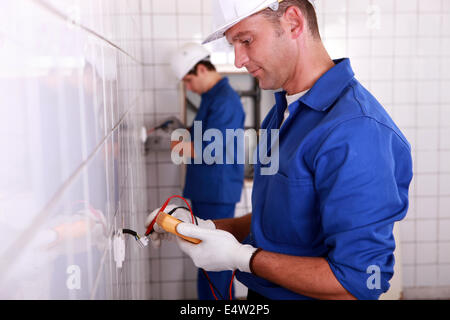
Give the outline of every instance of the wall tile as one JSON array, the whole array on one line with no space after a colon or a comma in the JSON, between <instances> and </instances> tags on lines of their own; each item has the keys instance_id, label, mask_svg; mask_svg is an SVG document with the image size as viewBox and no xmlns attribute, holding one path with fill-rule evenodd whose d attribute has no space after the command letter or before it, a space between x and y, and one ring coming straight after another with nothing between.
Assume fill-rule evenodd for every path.
<instances>
[{"instance_id":1,"label":"wall tile","mask_svg":"<svg viewBox=\"0 0 450 320\"><path fill-rule=\"evenodd\" d=\"M440 148L443 150L450 150L450 128L442 128L439 130L440 134Z\"/></svg>"},{"instance_id":2,"label":"wall tile","mask_svg":"<svg viewBox=\"0 0 450 320\"><path fill-rule=\"evenodd\" d=\"M444 218L450 218L450 198L449 196L439 197L439 216L441 219Z\"/></svg>"},{"instance_id":3,"label":"wall tile","mask_svg":"<svg viewBox=\"0 0 450 320\"><path fill-rule=\"evenodd\" d=\"M438 155L436 152L424 151L419 151L416 155L416 161L414 162L415 172L420 173L437 173L439 169L439 160Z\"/></svg>"},{"instance_id":4,"label":"wall tile","mask_svg":"<svg viewBox=\"0 0 450 320\"><path fill-rule=\"evenodd\" d=\"M404 57L406 56L411 57L415 55L418 51L417 46L418 39L417 39L413 37L396 37L394 43L394 52L396 61L402 59L398 59L398 57ZM411 69L414 65L410 65Z\"/></svg>"},{"instance_id":5,"label":"wall tile","mask_svg":"<svg viewBox=\"0 0 450 320\"><path fill-rule=\"evenodd\" d=\"M440 29L441 18L439 14L420 14L418 18L418 35L421 36L434 36L439 33Z\"/></svg>"},{"instance_id":6,"label":"wall tile","mask_svg":"<svg viewBox=\"0 0 450 320\"><path fill-rule=\"evenodd\" d=\"M176 89L178 86L178 82L175 76L168 66L160 66L158 65L154 67L155 73L155 83L154 88L157 89Z\"/></svg>"},{"instance_id":7,"label":"wall tile","mask_svg":"<svg viewBox=\"0 0 450 320\"><path fill-rule=\"evenodd\" d=\"M365 13L370 4L370 1L368 0L349 0L347 8L349 12L354 13ZM334 5L338 4L334 2L336 1L326 1L326 3L332 2L335 3Z\"/></svg>"},{"instance_id":8,"label":"wall tile","mask_svg":"<svg viewBox=\"0 0 450 320\"><path fill-rule=\"evenodd\" d=\"M437 218L438 214L438 198L434 197L419 197L421 198L417 198L416 211L417 209L416 217L420 219L422 219Z\"/></svg>"},{"instance_id":9,"label":"wall tile","mask_svg":"<svg viewBox=\"0 0 450 320\"><path fill-rule=\"evenodd\" d=\"M418 6L419 1L417 0L397 0L395 3L396 8L397 12L415 12L417 11L419 7Z\"/></svg>"},{"instance_id":10,"label":"wall tile","mask_svg":"<svg viewBox=\"0 0 450 320\"><path fill-rule=\"evenodd\" d=\"M415 276L416 272L416 266L412 265L404 265L402 269L402 273L403 279L402 277L402 282L405 288L414 287L416 284L416 280Z\"/></svg>"},{"instance_id":11,"label":"wall tile","mask_svg":"<svg viewBox=\"0 0 450 320\"><path fill-rule=\"evenodd\" d=\"M450 284L450 264L446 263L448 264L443 264L438 266L438 277L437 282L439 286L449 286Z\"/></svg>"},{"instance_id":12,"label":"wall tile","mask_svg":"<svg viewBox=\"0 0 450 320\"><path fill-rule=\"evenodd\" d=\"M437 150L439 143L439 133L438 129L434 128L419 128L418 130L417 128L418 133L417 146L417 150L422 151Z\"/></svg>"},{"instance_id":13,"label":"wall tile","mask_svg":"<svg viewBox=\"0 0 450 320\"><path fill-rule=\"evenodd\" d=\"M414 243L401 243L402 257L402 261L403 265L414 265L416 262L416 246L418 246Z\"/></svg>"},{"instance_id":14,"label":"wall tile","mask_svg":"<svg viewBox=\"0 0 450 320\"><path fill-rule=\"evenodd\" d=\"M438 224L436 219L431 219L429 220L421 220L416 224L417 236L416 240L420 242L423 241L438 241L437 236Z\"/></svg>"},{"instance_id":15,"label":"wall tile","mask_svg":"<svg viewBox=\"0 0 450 320\"><path fill-rule=\"evenodd\" d=\"M177 17L174 15L153 15L153 39L177 39Z\"/></svg>"},{"instance_id":16,"label":"wall tile","mask_svg":"<svg viewBox=\"0 0 450 320\"><path fill-rule=\"evenodd\" d=\"M158 169L157 169L159 185L163 187L176 187L180 185L181 168L171 163L166 163L168 164L158 164Z\"/></svg>"},{"instance_id":17,"label":"wall tile","mask_svg":"<svg viewBox=\"0 0 450 320\"><path fill-rule=\"evenodd\" d=\"M141 33L142 39L152 39L153 37L153 17L150 15L142 15L141 21L142 25L142 35Z\"/></svg>"},{"instance_id":18,"label":"wall tile","mask_svg":"<svg viewBox=\"0 0 450 320\"><path fill-rule=\"evenodd\" d=\"M429 105L419 105L417 108L418 121L417 124L420 127L437 127L439 124L439 106L437 105L433 105L427 104Z\"/></svg>"},{"instance_id":19,"label":"wall tile","mask_svg":"<svg viewBox=\"0 0 450 320\"><path fill-rule=\"evenodd\" d=\"M437 265L417 265L416 280L416 285L419 287L425 287L436 286L438 281L437 276Z\"/></svg>"},{"instance_id":20,"label":"wall tile","mask_svg":"<svg viewBox=\"0 0 450 320\"><path fill-rule=\"evenodd\" d=\"M439 240L444 241L450 241L450 219L441 219L439 222L439 227L438 232L439 236Z\"/></svg>"},{"instance_id":21,"label":"wall tile","mask_svg":"<svg viewBox=\"0 0 450 320\"><path fill-rule=\"evenodd\" d=\"M179 15L178 18L178 37L182 39L195 39L202 40L202 20L200 16L192 15Z\"/></svg>"},{"instance_id":22,"label":"wall tile","mask_svg":"<svg viewBox=\"0 0 450 320\"><path fill-rule=\"evenodd\" d=\"M154 43L154 62L157 64L170 64L170 60L172 55L178 47L178 41L174 40L156 40L152 43Z\"/></svg>"},{"instance_id":23,"label":"wall tile","mask_svg":"<svg viewBox=\"0 0 450 320\"><path fill-rule=\"evenodd\" d=\"M180 99L179 94L176 90L157 90L155 93L155 106L156 112L161 113L172 113L179 114L180 112L179 107L179 103Z\"/></svg>"},{"instance_id":24,"label":"wall tile","mask_svg":"<svg viewBox=\"0 0 450 320\"><path fill-rule=\"evenodd\" d=\"M438 175L436 174L423 174L419 175L416 175L415 182L416 180L417 186L416 190L418 196L432 196L437 194L438 192Z\"/></svg>"},{"instance_id":25,"label":"wall tile","mask_svg":"<svg viewBox=\"0 0 450 320\"><path fill-rule=\"evenodd\" d=\"M439 263L444 264L450 264L450 242L442 242L444 243L440 243L438 247L438 259Z\"/></svg>"},{"instance_id":26,"label":"wall tile","mask_svg":"<svg viewBox=\"0 0 450 320\"><path fill-rule=\"evenodd\" d=\"M416 237L416 230L415 232L416 225L416 221L406 220L402 220L399 224L401 232L400 232L402 236L402 242L415 241Z\"/></svg>"},{"instance_id":27,"label":"wall tile","mask_svg":"<svg viewBox=\"0 0 450 320\"><path fill-rule=\"evenodd\" d=\"M166 300L179 300L184 298L184 282L163 282L165 283L161 283L161 299Z\"/></svg>"},{"instance_id":28,"label":"wall tile","mask_svg":"<svg viewBox=\"0 0 450 320\"><path fill-rule=\"evenodd\" d=\"M437 243L418 243L416 249L417 249L416 258L416 263L419 264L433 264L437 263Z\"/></svg>"},{"instance_id":29,"label":"wall tile","mask_svg":"<svg viewBox=\"0 0 450 320\"><path fill-rule=\"evenodd\" d=\"M152 0L152 13L160 14L163 13L167 14L168 13L172 13L172 14L176 12L176 0L166 0L162 1L158 0Z\"/></svg>"},{"instance_id":30,"label":"wall tile","mask_svg":"<svg viewBox=\"0 0 450 320\"><path fill-rule=\"evenodd\" d=\"M404 13L399 13L396 15L395 28L395 35L401 37L414 37L416 34L416 28L412 27L413 26L414 26L418 23L416 14Z\"/></svg>"},{"instance_id":31,"label":"wall tile","mask_svg":"<svg viewBox=\"0 0 450 320\"><path fill-rule=\"evenodd\" d=\"M192 0L188 1L182 0L177 0L177 5L178 5L177 9L179 14L199 14L199 16L202 12L202 5L204 1L200 0Z\"/></svg>"},{"instance_id":32,"label":"wall tile","mask_svg":"<svg viewBox=\"0 0 450 320\"><path fill-rule=\"evenodd\" d=\"M183 261L182 257L177 259L162 259L160 260L161 270L161 281L182 281L184 278L184 268Z\"/></svg>"},{"instance_id":33,"label":"wall tile","mask_svg":"<svg viewBox=\"0 0 450 320\"><path fill-rule=\"evenodd\" d=\"M442 22L440 31L443 36L449 36L450 34L449 26L450 26L449 20L450 14L449 15L448 12L442 17ZM446 4L448 3L446 1L442 1Z\"/></svg>"},{"instance_id":34,"label":"wall tile","mask_svg":"<svg viewBox=\"0 0 450 320\"><path fill-rule=\"evenodd\" d=\"M440 174L439 181L439 194L442 196L449 196L450 194L450 174L442 173L444 174Z\"/></svg>"}]
</instances>

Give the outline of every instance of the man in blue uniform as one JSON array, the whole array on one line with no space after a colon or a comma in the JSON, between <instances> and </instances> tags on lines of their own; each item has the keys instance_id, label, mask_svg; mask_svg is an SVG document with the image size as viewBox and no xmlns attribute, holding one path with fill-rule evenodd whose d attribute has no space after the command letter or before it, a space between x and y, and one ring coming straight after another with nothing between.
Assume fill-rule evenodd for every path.
<instances>
[{"instance_id":1,"label":"man in blue uniform","mask_svg":"<svg viewBox=\"0 0 450 320\"><path fill-rule=\"evenodd\" d=\"M193 126L190 130L192 140L197 139L201 140L204 132L210 129L219 130L224 138L222 154L226 157L227 142L235 142L226 140L226 129L244 129L245 114L239 96L230 85L227 77L223 78L217 71L215 67L209 60L210 53L200 44L188 43L175 53L172 59L171 67L178 79L182 80L186 89L202 96L199 110L193 122L201 125L201 132L196 133ZM229 165L225 159L221 163L208 164L203 161L192 161L187 165L187 169L183 196L191 200L193 213L201 219L214 219L233 218L236 204L240 200L244 177L244 163L238 164L236 151L233 160ZM208 274L212 284L220 291L216 295L228 295L232 271L212 272ZM198 296L200 300L209 300L214 299L210 286L203 272L199 269L198 276ZM198 157L202 158L203 150L209 144L205 141L199 150L194 149L194 142L190 142L188 146L183 146L183 151L188 153L193 158ZM172 150L178 143L172 142ZM194 137L200 133L202 137Z\"/></svg>"},{"instance_id":2,"label":"man in blue uniform","mask_svg":"<svg viewBox=\"0 0 450 320\"><path fill-rule=\"evenodd\" d=\"M197 266L210 270L237 270L237 278L249 288L248 298L293 299L376 299L389 288L389 281L393 276L395 240L393 234L394 223L404 218L408 208L408 188L413 175L410 145L381 105L355 78L349 59L332 60L323 46L318 30L315 9L310 0L217 0L218 12L225 22L221 28L206 40L210 41L224 36L235 49L235 63L237 67L245 67L257 79L262 89L284 89L275 94L276 103L262 123L262 129L279 129L279 171L273 175L261 175L262 164L256 164L252 197L252 213L239 218L199 222L199 226L183 222L176 228L179 233L202 240L201 244L193 245L177 237L179 245L193 260Z\"/></svg>"}]
</instances>

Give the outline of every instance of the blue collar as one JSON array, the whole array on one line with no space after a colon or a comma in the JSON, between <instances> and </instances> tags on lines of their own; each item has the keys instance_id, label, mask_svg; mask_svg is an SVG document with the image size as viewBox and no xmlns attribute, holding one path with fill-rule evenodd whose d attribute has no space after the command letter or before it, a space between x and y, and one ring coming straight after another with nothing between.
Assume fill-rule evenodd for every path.
<instances>
[{"instance_id":1,"label":"blue collar","mask_svg":"<svg viewBox=\"0 0 450 320\"><path fill-rule=\"evenodd\" d=\"M334 103L342 92L348 85L348 84L354 77L354 73L352 69L348 58L334 60L335 66L333 67L320 77L310 90L302 97L298 100L307 106L317 111L325 111ZM275 97L277 105L284 106L282 111L283 113L286 106L286 91L275 92Z\"/></svg>"},{"instance_id":2,"label":"blue collar","mask_svg":"<svg viewBox=\"0 0 450 320\"><path fill-rule=\"evenodd\" d=\"M207 98L205 99L210 99L216 96L225 85L226 87L229 83L229 81L227 77L224 77L215 84L210 90L206 92L201 95L202 99Z\"/></svg>"}]
</instances>

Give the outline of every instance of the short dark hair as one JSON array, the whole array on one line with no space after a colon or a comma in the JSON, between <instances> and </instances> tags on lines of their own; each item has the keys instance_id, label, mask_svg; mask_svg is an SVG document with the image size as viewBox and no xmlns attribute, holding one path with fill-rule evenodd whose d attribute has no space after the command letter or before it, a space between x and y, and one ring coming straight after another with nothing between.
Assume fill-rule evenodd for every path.
<instances>
[{"instance_id":1,"label":"short dark hair","mask_svg":"<svg viewBox=\"0 0 450 320\"><path fill-rule=\"evenodd\" d=\"M204 66L210 71L216 71L216 67L208 60L203 60L199 62L186 74L191 75L197 75L197 70L199 65L203 65Z\"/></svg>"},{"instance_id":2,"label":"short dark hair","mask_svg":"<svg viewBox=\"0 0 450 320\"><path fill-rule=\"evenodd\" d=\"M276 12L269 8L266 9L261 12L263 15L274 23L279 27L280 18L281 18L289 7L294 6L298 7L306 18L308 22L308 27L313 37L320 40L320 35L317 18L316 12L314 6L307 0L285 0L279 3L279 8Z\"/></svg>"}]
</instances>

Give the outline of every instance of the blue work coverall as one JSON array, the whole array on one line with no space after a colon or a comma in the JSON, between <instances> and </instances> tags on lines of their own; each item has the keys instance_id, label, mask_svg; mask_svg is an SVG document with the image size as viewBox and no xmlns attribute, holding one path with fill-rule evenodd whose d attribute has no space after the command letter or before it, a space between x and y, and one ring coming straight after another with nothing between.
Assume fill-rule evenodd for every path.
<instances>
[{"instance_id":1,"label":"blue work coverall","mask_svg":"<svg viewBox=\"0 0 450 320\"><path fill-rule=\"evenodd\" d=\"M202 136L206 130L213 129L219 130L223 137L222 164L208 164L203 161L200 165L194 163L187 165L186 180L183 195L192 201L192 209L195 215L202 219L220 219L233 217L236 203L240 201L244 177L244 164L238 164L237 157L237 149L240 142L235 138L226 140L226 129L244 129L245 115L240 98L230 85L229 80L225 77L218 82L215 86L201 96L201 104L194 121L202 121ZM216 292L216 296L229 297L228 291L232 273L228 271L222 272L207 272L214 286L219 290L220 294ZM214 299L208 282L204 274L199 269L198 276L198 296L200 300L210 300ZM229 148L234 148L234 158L231 164L227 164L226 155L227 142ZM203 149L213 142L203 141L201 150L195 150L196 156L201 157ZM195 139L193 126L190 131L192 139Z\"/></svg>"},{"instance_id":2,"label":"blue work coverall","mask_svg":"<svg viewBox=\"0 0 450 320\"><path fill-rule=\"evenodd\" d=\"M279 134L279 171L273 175L261 175L262 163L255 166L254 183L252 197L252 213L251 232L244 242L268 251L296 256L315 257L324 257L337 279L345 289L358 299L376 299L389 288L389 280L393 277L395 240L393 234L394 223L404 218L408 208L408 191L412 176L412 162L410 145L388 114L372 95L355 79L349 59L334 60L335 66L323 75L305 95L289 106L290 115L281 127ZM251 290L269 299L310 299L249 273L237 272L237 278ZM276 103L263 122L262 129L276 129L280 127L286 107L285 91L275 93Z\"/></svg>"}]
</instances>

